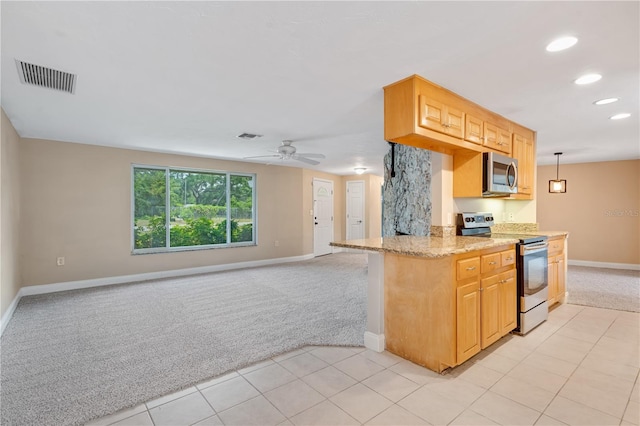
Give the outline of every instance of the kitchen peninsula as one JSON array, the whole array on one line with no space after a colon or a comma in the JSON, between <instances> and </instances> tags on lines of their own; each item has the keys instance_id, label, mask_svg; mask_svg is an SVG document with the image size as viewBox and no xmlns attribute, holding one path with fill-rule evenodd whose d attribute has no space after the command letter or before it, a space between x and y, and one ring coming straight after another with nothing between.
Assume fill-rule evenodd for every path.
<instances>
[{"instance_id":1,"label":"kitchen peninsula","mask_svg":"<svg viewBox=\"0 0 640 426\"><path fill-rule=\"evenodd\" d=\"M438 372L460 364L514 329L517 323L515 253L516 239L457 236L440 237L394 236L390 237L332 242L332 246L369 251L369 281L368 285L366 347L380 352L384 349Z\"/></svg>"}]
</instances>

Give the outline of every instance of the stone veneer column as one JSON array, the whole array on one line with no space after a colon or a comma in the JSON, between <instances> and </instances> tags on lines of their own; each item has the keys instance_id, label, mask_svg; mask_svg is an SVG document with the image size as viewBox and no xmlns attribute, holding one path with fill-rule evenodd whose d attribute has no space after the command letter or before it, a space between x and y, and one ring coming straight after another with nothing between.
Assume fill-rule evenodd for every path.
<instances>
[{"instance_id":1,"label":"stone veneer column","mask_svg":"<svg viewBox=\"0 0 640 426\"><path fill-rule=\"evenodd\" d=\"M393 236L400 233L418 236L426 236L430 235L431 219L431 152L427 150L404 145L395 144L395 177L391 178L391 146L384 159L383 212L383 236Z\"/></svg>"}]
</instances>

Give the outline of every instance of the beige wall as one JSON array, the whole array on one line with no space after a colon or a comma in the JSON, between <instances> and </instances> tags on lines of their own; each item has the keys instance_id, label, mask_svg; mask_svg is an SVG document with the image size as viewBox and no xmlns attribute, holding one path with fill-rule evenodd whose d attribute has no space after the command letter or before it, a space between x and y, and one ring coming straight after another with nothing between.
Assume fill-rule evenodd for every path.
<instances>
[{"instance_id":1,"label":"beige wall","mask_svg":"<svg viewBox=\"0 0 640 426\"><path fill-rule=\"evenodd\" d=\"M20 235L20 210L19 157L20 139L11 123L5 114L4 110L0 110L1 118L0 157L0 315L4 315L7 309L17 294L20 288L21 279L19 261Z\"/></svg>"},{"instance_id":2,"label":"beige wall","mask_svg":"<svg viewBox=\"0 0 640 426\"><path fill-rule=\"evenodd\" d=\"M310 186L311 172L299 168L272 166L102 147L45 140L22 139L21 154L21 171L23 234L22 256L23 286L108 277L311 254L313 250L312 226L308 212L311 207L311 196L306 196L306 187ZM258 246L139 255L131 255L131 163L257 173ZM342 192L336 198L336 211L342 210ZM57 256L65 256L65 266L56 266ZM316 174L322 178L341 179L332 175ZM336 237L340 236L341 222L336 223Z\"/></svg>"},{"instance_id":3,"label":"beige wall","mask_svg":"<svg viewBox=\"0 0 640 426\"><path fill-rule=\"evenodd\" d=\"M537 218L541 230L565 230L570 232L568 256L570 260L630 264L640 264L640 219L639 215L640 203L640 160L619 161L560 165L560 179L567 179L567 192L563 194L548 194L548 180L556 178L556 165L538 167Z\"/></svg>"}]
</instances>

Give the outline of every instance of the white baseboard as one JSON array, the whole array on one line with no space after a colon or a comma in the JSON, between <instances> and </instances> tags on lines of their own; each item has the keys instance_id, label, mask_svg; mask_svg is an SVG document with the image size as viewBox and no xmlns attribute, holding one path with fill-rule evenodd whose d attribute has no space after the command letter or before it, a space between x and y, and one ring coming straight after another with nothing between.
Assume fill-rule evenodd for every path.
<instances>
[{"instance_id":1,"label":"white baseboard","mask_svg":"<svg viewBox=\"0 0 640 426\"><path fill-rule=\"evenodd\" d=\"M619 269L634 270L640 270L640 264L611 263L605 262L586 261L578 260L568 260L567 264L570 266L581 266L601 268Z\"/></svg>"},{"instance_id":2,"label":"white baseboard","mask_svg":"<svg viewBox=\"0 0 640 426\"><path fill-rule=\"evenodd\" d=\"M0 330L0 336L12 316L21 297L26 296L58 292L63 291L95 287L144 281L214 272L255 267L314 259L314 254L306 254L308 255L279 258L225 264L165 271L91 279L22 287L1 319Z\"/></svg>"},{"instance_id":3,"label":"white baseboard","mask_svg":"<svg viewBox=\"0 0 640 426\"><path fill-rule=\"evenodd\" d=\"M365 347L376 352L383 352L385 348L385 338L384 334L376 334L372 332L366 331L364 335L364 343Z\"/></svg>"},{"instance_id":4,"label":"white baseboard","mask_svg":"<svg viewBox=\"0 0 640 426\"><path fill-rule=\"evenodd\" d=\"M23 289L20 289L13 300L0 320L0 336L1 336L5 328L12 316L17 306L19 301L22 296L21 291Z\"/></svg>"}]
</instances>

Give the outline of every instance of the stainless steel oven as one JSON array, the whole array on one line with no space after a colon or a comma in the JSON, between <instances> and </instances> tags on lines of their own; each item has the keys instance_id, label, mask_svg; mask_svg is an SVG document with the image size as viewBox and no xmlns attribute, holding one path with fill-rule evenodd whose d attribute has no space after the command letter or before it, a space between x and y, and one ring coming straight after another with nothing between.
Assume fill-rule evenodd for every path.
<instances>
[{"instance_id":1,"label":"stainless steel oven","mask_svg":"<svg viewBox=\"0 0 640 426\"><path fill-rule=\"evenodd\" d=\"M542 322L546 320L548 315L548 305L547 301L548 291L548 249L547 236L520 236L520 242L517 246L518 255L517 260L519 310L518 327L517 331L522 334L526 334Z\"/></svg>"}]
</instances>

